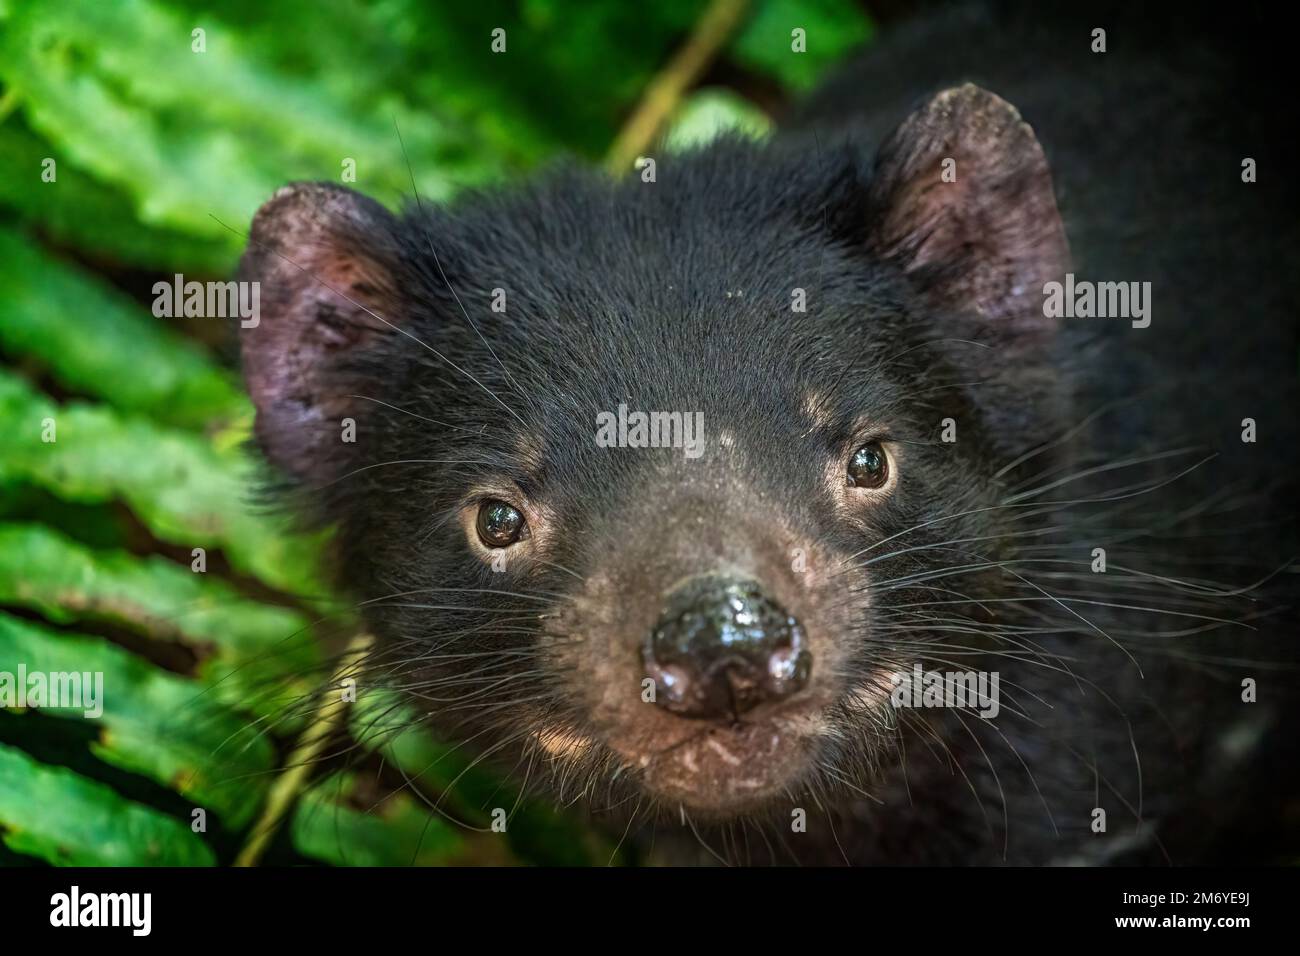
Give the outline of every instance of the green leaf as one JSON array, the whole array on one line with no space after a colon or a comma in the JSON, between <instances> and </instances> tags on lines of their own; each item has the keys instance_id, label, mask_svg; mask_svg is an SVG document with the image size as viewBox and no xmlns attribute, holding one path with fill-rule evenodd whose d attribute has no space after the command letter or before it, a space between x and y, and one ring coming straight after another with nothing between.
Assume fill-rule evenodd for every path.
<instances>
[{"instance_id":1,"label":"green leaf","mask_svg":"<svg viewBox=\"0 0 1300 956\"><path fill-rule=\"evenodd\" d=\"M174 230L151 228L137 221L131 198L121 190L101 182L66 162L56 165L54 182L46 182L42 177L45 160L59 157L58 149L28 128L19 116L0 122L0 154L5 156L7 175L0 177L0 207L7 207L23 224L62 245L72 246L97 258L138 267L224 276L232 273L243 245L238 236L228 232L212 239L195 238Z\"/></svg>"},{"instance_id":2,"label":"green leaf","mask_svg":"<svg viewBox=\"0 0 1300 956\"><path fill-rule=\"evenodd\" d=\"M855 0L761 0L749 21L730 45L730 56L741 65L760 73L772 76L789 89L802 92L813 87L828 68L868 41L874 32L872 21ZM792 31L798 28L805 30L806 48L803 53L792 50Z\"/></svg>"},{"instance_id":3,"label":"green leaf","mask_svg":"<svg viewBox=\"0 0 1300 956\"><path fill-rule=\"evenodd\" d=\"M421 40L410 48L423 63L412 63L418 100L435 100L474 127L487 148L501 151L522 140L525 160L531 165L563 152L600 157L655 73L683 42L706 5L705 0L661 0L653 4L614 3L577 5L570 0L525 0L521 3L410 4L402 20ZM507 53L494 55L490 46L491 31L499 27L507 32Z\"/></svg>"},{"instance_id":4,"label":"green leaf","mask_svg":"<svg viewBox=\"0 0 1300 956\"><path fill-rule=\"evenodd\" d=\"M307 596L324 594L327 589L314 572L322 537L292 534L286 517L256 513L249 500L257 482L256 466L229 434L223 437L223 449L201 435L168 429L138 417L124 416L106 407L76 403L58 406L14 376L0 372L0 428L8 437L5 460L0 461L0 479L37 484L64 499L88 504L125 500L152 534L185 550L220 548L234 567L280 589ZM53 422L55 441L45 441L49 422Z\"/></svg>"},{"instance_id":5,"label":"green leaf","mask_svg":"<svg viewBox=\"0 0 1300 956\"><path fill-rule=\"evenodd\" d=\"M56 497L42 487L17 479L7 480L0 464L0 520L18 522L36 521L49 526L91 547L98 548L126 548L132 529L125 527L122 514L110 504L95 505L64 501Z\"/></svg>"},{"instance_id":6,"label":"green leaf","mask_svg":"<svg viewBox=\"0 0 1300 956\"><path fill-rule=\"evenodd\" d=\"M241 597L230 585L156 557L138 557L121 551L93 551L40 525L0 523L0 603L36 609L52 622L109 621L156 640L182 644L198 655L201 676L215 683L218 698L252 709L285 674L310 673L319 665L319 654L303 616L287 609L269 606Z\"/></svg>"},{"instance_id":7,"label":"green leaf","mask_svg":"<svg viewBox=\"0 0 1300 956\"><path fill-rule=\"evenodd\" d=\"M766 114L743 98L725 89L703 89L692 94L683 104L674 118L665 138L665 145L669 150L678 151L702 146L727 133L753 138L760 138L772 129L772 122Z\"/></svg>"},{"instance_id":8,"label":"green leaf","mask_svg":"<svg viewBox=\"0 0 1300 956\"><path fill-rule=\"evenodd\" d=\"M82 866L210 866L216 862L212 850L184 824L149 807L126 800L106 785L82 777L69 770L40 763L14 748L0 744L0 838L14 852L40 858L57 865Z\"/></svg>"},{"instance_id":9,"label":"green leaf","mask_svg":"<svg viewBox=\"0 0 1300 956\"><path fill-rule=\"evenodd\" d=\"M101 638L63 632L0 614L0 672L18 676L20 667L28 674L79 674L97 690L93 698L84 695L81 707L41 706L41 714L95 722L101 734L91 747L97 757L122 769L147 776L217 813L231 829L246 825L263 796L274 762L274 751L267 739L249 732L250 720L219 705L202 684L170 674Z\"/></svg>"},{"instance_id":10,"label":"green leaf","mask_svg":"<svg viewBox=\"0 0 1300 956\"><path fill-rule=\"evenodd\" d=\"M252 413L233 376L217 366L201 348L149 315L130 300L40 252L31 240L12 230L0 229L0 351L12 356L38 360L63 387L75 392L102 397L121 409L141 412L167 422L191 426L212 425L248 418Z\"/></svg>"},{"instance_id":11,"label":"green leaf","mask_svg":"<svg viewBox=\"0 0 1300 956\"><path fill-rule=\"evenodd\" d=\"M410 189L406 167L393 125L397 117L426 197L447 197L454 181L481 178L490 164L487 157L466 149L465 138L428 110L434 99L410 107L387 96L341 101L334 93L348 80L364 78L367 66L345 53L326 70L304 74L269 67L246 49L240 30L228 28L208 13L181 16L154 0L106 4L96 0L67 0L56 5L20 5L10 16L0 43L0 76L19 96L29 126L60 148L60 157L131 196L140 222L222 242L230 229L243 231L257 207L288 179L340 179L345 158L355 160L358 187L390 199ZM282 45L302 47L303 28L317 19L310 10L279 38ZM201 51L194 30L203 30Z\"/></svg>"},{"instance_id":12,"label":"green leaf","mask_svg":"<svg viewBox=\"0 0 1300 956\"><path fill-rule=\"evenodd\" d=\"M363 795L351 796L356 788L356 777L345 774L326 778L306 792L296 807L292 824L292 837L295 848L304 855L336 865L349 866L429 866L449 863L463 848L462 832L442 819L433 815L409 793L398 792L381 799Z\"/></svg>"}]
</instances>

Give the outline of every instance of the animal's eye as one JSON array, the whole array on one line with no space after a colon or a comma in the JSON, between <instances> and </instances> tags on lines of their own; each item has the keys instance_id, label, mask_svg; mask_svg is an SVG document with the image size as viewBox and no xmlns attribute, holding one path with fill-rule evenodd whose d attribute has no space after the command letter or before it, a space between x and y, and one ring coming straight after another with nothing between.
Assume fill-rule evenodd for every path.
<instances>
[{"instance_id":1,"label":"animal's eye","mask_svg":"<svg viewBox=\"0 0 1300 956\"><path fill-rule=\"evenodd\" d=\"M485 501L480 506L476 522L476 530L481 541L487 548L504 548L518 541L522 535L526 526L524 517L518 509L503 501L494 499Z\"/></svg>"},{"instance_id":2,"label":"animal's eye","mask_svg":"<svg viewBox=\"0 0 1300 956\"><path fill-rule=\"evenodd\" d=\"M879 442L870 442L857 449L849 460L846 471L847 486L866 488L878 488L884 485L889 475L889 464L887 455Z\"/></svg>"}]
</instances>

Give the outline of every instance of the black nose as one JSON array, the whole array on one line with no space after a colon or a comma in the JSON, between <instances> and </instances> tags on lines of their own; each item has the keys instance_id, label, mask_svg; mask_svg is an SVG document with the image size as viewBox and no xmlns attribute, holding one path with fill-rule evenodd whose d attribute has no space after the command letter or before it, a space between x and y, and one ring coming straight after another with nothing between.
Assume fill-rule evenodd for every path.
<instances>
[{"instance_id":1,"label":"black nose","mask_svg":"<svg viewBox=\"0 0 1300 956\"><path fill-rule=\"evenodd\" d=\"M675 713L692 718L735 717L765 701L786 697L806 685L812 662L799 622L752 581L711 575L687 579L668 595L665 611L653 629L642 652L647 674L656 682L655 702Z\"/></svg>"}]
</instances>

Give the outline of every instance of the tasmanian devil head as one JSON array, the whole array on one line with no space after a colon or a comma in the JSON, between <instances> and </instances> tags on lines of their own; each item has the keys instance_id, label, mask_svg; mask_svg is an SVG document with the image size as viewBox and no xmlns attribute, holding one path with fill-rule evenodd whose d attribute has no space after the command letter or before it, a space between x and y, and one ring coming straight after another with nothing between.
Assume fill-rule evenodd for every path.
<instances>
[{"instance_id":1,"label":"tasmanian devil head","mask_svg":"<svg viewBox=\"0 0 1300 956\"><path fill-rule=\"evenodd\" d=\"M1000 98L970 85L935 95L874 152L854 140L716 144L615 183L589 172L554 171L523 187L394 215L370 199L328 183L284 187L257 214L241 271L261 284L262 322L241 332L244 369L257 409L256 435L270 462L294 481L318 518L338 525L340 584L359 600L408 691L443 733L522 764L552 767L554 780L596 796L724 818L787 802L797 792L865 791L893 759L900 723L890 703L891 675L927 660L927 641L943 621L977 609L915 615L908 607L950 585L927 582L927 570L981 562L1008 548L997 508L1007 466L1042 440L1057 394L1040 288L1065 270L1068 254L1044 156L1028 125Z\"/></svg>"}]
</instances>

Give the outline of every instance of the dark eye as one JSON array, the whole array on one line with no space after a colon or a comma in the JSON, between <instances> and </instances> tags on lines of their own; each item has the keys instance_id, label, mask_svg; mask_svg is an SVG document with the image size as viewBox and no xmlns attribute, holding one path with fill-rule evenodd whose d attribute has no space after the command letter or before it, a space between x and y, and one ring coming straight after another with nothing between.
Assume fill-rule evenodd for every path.
<instances>
[{"instance_id":1,"label":"dark eye","mask_svg":"<svg viewBox=\"0 0 1300 956\"><path fill-rule=\"evenodd\" d=\"M889 472L888 459L879 442L871 442L856 450L848 462L847 471L847 483L850 487L879 488L886 482Z\"/></svg>"},{"instance_id":2,"label":"dark eye","mask_svg":"<svg viewBox=\"0 0 1300 956\"><path fill-rule=\"evenodd\" d=\"M489 548L505 548L519 540L526 526L524 518L520 511L504 501L498 500L488 500L481 503L476 522L476 529L482 543Z\"/></svg>"}]
</instances>

